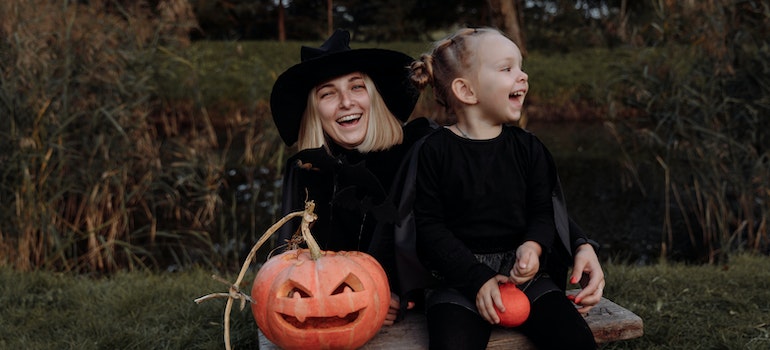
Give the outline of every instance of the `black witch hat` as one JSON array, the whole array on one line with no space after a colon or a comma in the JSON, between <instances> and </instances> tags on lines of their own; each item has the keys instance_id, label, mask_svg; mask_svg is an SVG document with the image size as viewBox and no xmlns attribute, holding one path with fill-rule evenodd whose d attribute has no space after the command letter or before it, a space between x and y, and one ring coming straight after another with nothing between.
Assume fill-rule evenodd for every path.
<instances>
[{"instance_id":1,"label":"black witch hat","mask_svg":"<svg viewBox=\"0 0 770 350\"><path fill-rule=\"evenodd\" d=\"M349 45L350 35L347 31L338 29L331 37L318 48L301 46L301 63L292 66L278 77L272 89L270 104L274 122L284 142L290 146L297 141L301 119L306 107L308 95L313 87L321 83L340 76L354 72L366 73L374 82L388 109L399 119L405 122L412 113L419 95L408 79L408 67L414 59L403 53L390 50L373 48L363 49L351 49Z\"/></svg>"}]
</instances>

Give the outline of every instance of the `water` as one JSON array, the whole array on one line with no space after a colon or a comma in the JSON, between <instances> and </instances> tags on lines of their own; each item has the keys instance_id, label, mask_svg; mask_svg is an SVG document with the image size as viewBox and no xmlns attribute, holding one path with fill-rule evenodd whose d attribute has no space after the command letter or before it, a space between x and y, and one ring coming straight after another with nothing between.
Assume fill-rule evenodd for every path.
<instances>
[{"instance_id":1,"label":"water","mask_svg":"<svg viewBox=\"0 0 770 350\"><path fill-rule=\"evenodd\" d=\"M664 211L663 203L663 175L659 168L645 167L638 169L642 187L625 165L621 148L601 122L552 122L530 123L527 127L544 142L554 156L563 185L570 215L591 237L602 244L600 255L601 260L612 259L635 264L647 264L657 262L661 254ZM675 238L675 243L668 253L668 258L675 260L690 260L695 258L688 243Z\"/></svg>"}]
</instances>

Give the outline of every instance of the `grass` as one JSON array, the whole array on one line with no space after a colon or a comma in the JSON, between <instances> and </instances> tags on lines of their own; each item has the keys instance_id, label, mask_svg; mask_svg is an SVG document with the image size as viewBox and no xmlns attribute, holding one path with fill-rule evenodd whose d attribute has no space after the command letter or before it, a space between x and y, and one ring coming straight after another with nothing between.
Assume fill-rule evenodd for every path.
<instances>
[{"instance_id":1,"label":"grass","mask_svg":"<svg viewBox=\"0 0 770 350\"><path fill-rule=\"evenodd\" d=\"M214 301L197 305L192 300L212 291L226 291L226 286L210 278L209 273L202 270L180 273L151 274L138 272L117 274L108 278L99 279L46 272L20 273L4 269L0 274L2 280L0 308L4 310L0 328L0 348L5 349L215 349L223 347L222 328L223 302ZM249 314L233 312L233 329L235 337L242 336L251 339L249 333L254 331ZM245 346L234 338L233 342L239 348L256 347Z\"/></svg>"},{"instance_id":2,"label":"grass","mask_svg":"<svg viewBox=\"0 0 770 350\"><path fill-rule=\"evenodd\" d=\"M742 255L733 257L729 263L721 266L702 265L696 266L663 263L644 267L634 267L626 265L606 265L607 281L606 296L639 315L644 321L645 335L641 338L610 345L606 349L767 349L770 344L770 259L766 256L754 256Z\"/></svg>"},{"instance_id":3,"label":"grass","mask_svg":"<svg viewBox=\"0 0 770 350\"><path fill-rule=\"evenodd\" d=\"M0 319L0 349L223 349L223 299L194 304L193 299L214 292L225 292L226 286L210 278L211 272L201 269L171 273L120 273L107 278L92 278L45 272L19 273L4 267L0 272L0 308L4 316ZM640 338L603 345L602 349L767 349L770 345L770 256L737 255L723 266L671 264L662 263L653 266L635 267L619 263L606 263L607 286L605 296L641 316L644 320L645 334ZM233 310L231 327L233 347L239 349L257 348L256 327L248 307L243 311ZM254 275L247 275L245 281L250 281Z\"/></svg>"},{"instance_id":4,"label":"grass","mask_svg":"<svg viewBox=\"0 0 770 350\"><path fill-rule=\"evenodd\" d=\"M299 61L299 46L304 45L318 47L322 42L299 42L251 41L229 42L200 41L183 50L175 52L166 51L168 61L162 62L159 91L165 98L174 99L188 97L190 89L200 89L202 103L210 105L226 103L247 106L258 100L268 100L272 85L279 74ZM566 103L589 99L599 101L605 98L596 94L610 77L612 67L628 60L633 53L625 50L587 49L567 54L545 54L533 52L524 60L524 68L529 74L532 89L528 97L543 105L560 106ZM401 51L417 58L430 49L430 42L366 43L353 42L351 48L365 48L376 47Z\"/></svg>"}]
</instances>

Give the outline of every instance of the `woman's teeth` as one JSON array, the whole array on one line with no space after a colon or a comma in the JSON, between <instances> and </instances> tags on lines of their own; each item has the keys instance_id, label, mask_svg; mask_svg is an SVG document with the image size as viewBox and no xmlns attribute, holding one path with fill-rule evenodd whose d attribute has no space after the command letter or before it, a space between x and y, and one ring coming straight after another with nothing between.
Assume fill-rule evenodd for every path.
<instances>
[{"instance_id":1,"label":"woman's teeth","mask_svg":"<svg viewBox=\"0 0 770 350\"><path fill-rule=\"evenodd\" d=\"M345 123L354 121L360 118L361 116L361 114L357 114L353 115L350 115L342 117L336 120L337 123Z\"/></svg>"}]
</instances>

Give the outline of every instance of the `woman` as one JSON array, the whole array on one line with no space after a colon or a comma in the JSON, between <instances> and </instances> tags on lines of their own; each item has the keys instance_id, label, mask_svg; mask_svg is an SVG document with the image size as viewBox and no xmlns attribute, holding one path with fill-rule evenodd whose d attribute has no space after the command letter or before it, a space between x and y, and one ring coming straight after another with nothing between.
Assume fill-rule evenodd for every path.
<instances>
[{"instance_id":1,"label":"woman","mask_svg":"<svg viewBox=\"0 0 770 350\"><path fill-rule=\"evenodd\" d=\"M406 124L419 96L408 80L407 66L414 58L399 52L380 49L350 49L349 44L350 37L347 31L338 30L319 48L301 47L302 61L278 76L271 94L271 108L274 121L284 142L290 146L297 142L299 152L287 161L283 182L283 213L302 210L305 200L315 200L318 218L312 229L313 235L324 250L357 250L369 253L383 265L391 282L391 290L398 291L398 283L394 278L395 262L392 235L378 235L384 226L396 220L396 207L388 197L394 177L412 143L433 129L424 117ZM290 240L297 228L299 219L282 228L278 238L281 243ZM385 324L393 323L400 300L394 294L393 309Z\"/></svg>"},{"instance_id":2,"label":"woman","mask_svg":"<svg viewBox=\"0 0 770 350\"><path fill-rule=\"evenodd\" d=\"M411 208L415 157L410 157L421 138L434 130L435 126L422 117L407 123L419 95L409 80L408 66L414 59L400 52L380 49L351 49L349 45L350 35L347 31L338 30L318 48L302 46L301 62L291 67L279 76L273 87L270 103L274 122L284 142L290 147L296 143L299 152L288 160L284 172L282 209L284 214L303 209L306 198L315 201L318 219L311 230L324 250L361 250L373 255L385 268L391 283L391 290L402 296L426 283L429 276L416 259ZM591 278L578 297L584 312L600 301L604 278L596 254L590 245L581 243L582 254L575 254L574 279L581 280L583 271ZM283 227L279 235L279 245L290 240L299 224L298 220ZM565 276L571 257L565 250L557 267ZM385 324L393 324L400 299L394 294L391 313ZM573 242L586 237L579 229L572 229L569 236Z\"/></svg>"}]
</instances>

